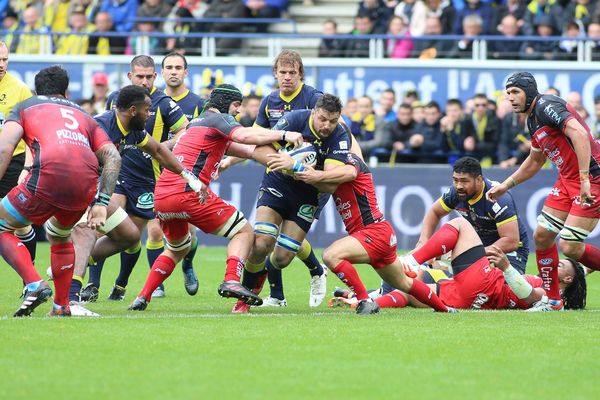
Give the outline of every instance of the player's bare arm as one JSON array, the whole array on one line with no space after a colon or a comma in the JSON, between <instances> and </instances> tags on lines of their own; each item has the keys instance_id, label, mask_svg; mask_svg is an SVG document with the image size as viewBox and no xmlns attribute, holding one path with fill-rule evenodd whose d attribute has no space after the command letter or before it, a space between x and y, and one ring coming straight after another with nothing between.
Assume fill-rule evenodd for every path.
<instances>
[{"instance_id":1,"label":"player's bare arm","mask_svg":"<svg viewBox=\"0 0 600 400\"><path fill-rule=\"evenodd\" d=\"M301 133L291 131L279 130L273 130L257 127L243 127L237 129L232 132L232 140L238 143L260 145L267 145L267 144L279 141L284 141L289 144L295 149L301 146L303 142L303 138Z\"/></svg>"},{"instance_id":2,"label":"player's bare arm","mask_svg":"<svg viewBox=\"0 0 600 400\"><path fill-rule=\"evenodd\" d=\"M491 247L495 247L500 249L503 253L509 253L517 250L519 246L519 229L517 220L515 220L502 224L497 227L499 239L491 245L486 247L486 255L490 251Z\"/></svg>"},{"instance_id":3,"label":"player's bare arm","mask_svg":"<svg viewBox=\"0 0 600 400\"><path fill-rule=\"evenodd\" d=\"M415 247L418 248L428 240L433 234L435 230L441 219L445 216L449 214L441 205L439 201L435 201L429 209L424 217L420 236L418 241Z\"/></svg>"},{"instance_id":4,"label":"player's bare arm","mask_svg":"<svg viewBox=\"0 0 600 400\"><path fill-rule=\"evenodd\" d=\"M577 157L580 174L580 180L581 184L580 188L582 204L587 205L591 204L593 197L591 194L591 189L589 177L589 166L591 155L591 150L589 140L589 134L581 124L576 119L572 118L567 123L565 130L565 134L570 140Z\"/></svg>"},{"instance_id":5,"label":"player's bare arm","mask_svg":"<svg viewBox=\"0 0 600 400\"><path fill-rule=\"evenodd\" d=\"M513 187L533 177L543 166L546 160L545 155L538 149L532 147L529 155L517 170L501 184L493 186L486 194L486 198L491 201L494 201Z\"/></svg>"},{"instance_id":6,"label":"player's bare arm","mask_svg":"<svg viewBox=\"0 0 600 400\"><path fill-rule=\"evenodd\" d=\"M121 166L121 158L117 148L111 143L103 145L100 149L95 152L97 159L102 167L102 172L99 180L97 200L90 210L88 216L88 227L92 229L97 229L103 226L106 220L107 214L107 207L114 190Z\"/></svg>"},{"instance_id":7,"label":"player's bare arm","mask_svg":"<svg viewBox=\"0 0 600 400\"><path fill-rule=\"evenodd\" d=\"M295 178L309 184L314 186L322 192L334 193L338 186L343 183L349 182L357 178L358 173L355 167L351 165L345 165L343 166L337 166L324 171L316 170L311 167L306 167L304 171L298 172L294 174Z\"/></svg>"},{"instance_id":8,"label":"player's bare arm","mask_svg":"<svg viewBox=\"0 0 600 400\"><path fill-rule=\"evenodd\" d=\"M176 143L180 135L185 132L187 126L189 122L186 117L185 120L180 127L175 130L171 132L174 136L172 138L163 142L163 143L167 148L168 150L172 150Z\"/></svg>"},{"instance_id":9,"label":"player's bare arm","mask_svg":"<svg viewBox=\"0 0 600 400\"><path fill-rule=\"evenodd\" d=\"M9 120L5 125L0 136L0 179L3 177L12 158L12 155L16 146L23 135L23 127L17 123Z\"/></svg>"}]
</instances>

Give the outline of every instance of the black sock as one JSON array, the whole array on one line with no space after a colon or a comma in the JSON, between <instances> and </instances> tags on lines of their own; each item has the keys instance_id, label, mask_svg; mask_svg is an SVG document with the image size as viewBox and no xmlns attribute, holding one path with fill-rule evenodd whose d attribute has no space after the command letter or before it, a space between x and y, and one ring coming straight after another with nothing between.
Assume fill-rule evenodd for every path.
<instances>
[{"instance_id":1,"label":"black sock","mask_svg":"<svg viewBox=\"0 0 600 400\"><path fill-rule=\"evenodd\" d=\"M102 271L105 260L100 260L102 261L97 261L96 264L89 265L89 272L88 283L90 283L94 286L99 289L100 287L100 283Z\"/></svg>"},{"instance_id":2,"label":"black sock","mask_svg":"<svg viewBox=\"0 0 600 400\"><path fill-rule=\"evenodd\" d=\"M79 301L81 297L79 297L82 286L83 283L82 278L74 276L71 282L71 284L69 292L69 301Z\"/></svg>"},{"instance_id":3,"label":"black sock","mask_svg":"<svg viewBox=\"0 0 600 400\"><path fill-rule=\"evenodd\" d=\"M182 270L185 272L193 268L193 260L195 256L197 250L198 244L198 240L193 237L192 238L192 243L191 248L187 255L184 258L182 262Z\"/></svg>"},{"instance_id":4,"label":"black sock","mask_svg":"<svg viewBox=\"0 0 600 400\"><path fill-rule=\"evenodd\" d=\"M36 253L37 241L35 231L33 228L29 232L23 235L17 234L15 232L15 236L24 244L28 251L31 257L33 263L35 264Z\"/></svg>"},{"instance_id":5,"label":"black sock","mask_svg":"<svg viewBox=\"0 0 600 400\"><path fill-rule=\"evenodd\" d=\"M275 268L271 262L270 257L267 257L265 264L268 274L268 278L270 286L270 297L279 299L280 300L284 300L283 284L282 279L282 270Z\"/></svg>"},{"instance_id":6,"label":"black sock","mask_svg":"<svg viewBox=\"0 0 600 400\"><path fill-rule=\"evenodd\" d=\"M120 259L121 261L119 274L115 280L115 284L121 287L125 288L128 284L128 280L139 258L141 253L141 245L136 248L132 250L128 250L120 253Z\"/></svg>"}]
</instances>

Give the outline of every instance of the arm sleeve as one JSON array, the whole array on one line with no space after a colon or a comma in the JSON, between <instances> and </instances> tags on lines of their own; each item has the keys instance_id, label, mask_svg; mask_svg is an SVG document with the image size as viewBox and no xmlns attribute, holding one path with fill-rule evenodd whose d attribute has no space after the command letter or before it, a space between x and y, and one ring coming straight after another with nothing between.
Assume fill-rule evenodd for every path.
<instances>
[{"instance_id":1,"label":"arm sleeve","mask_svg":"<svg viewBox=\"0 0 600 400\"><path fill-rule=\"evenodd\" d=\"M540 124L556 128L563 132L566 126L566 124L573 116L571 112L567 109L566 105L551 98L551 96L543 96L538 101L535 108L536 117Z\"/></svg>"},{"instance_id":2,"label":"arm sleeve","mask_svg":"<svg viewBox=\"0 0 600 400\"><path fill-rule=\"evenodd\" d=\"M254 124L264 128L270 128L270 126L267 111L267 97L265 97L261 102L256 120L255 120Z\"/></svg>"},{"instance_id":3,"label":"arm sleeve","mask_svg":"<svg viewBox=\"0 0 600 400\"><path fill-rule=\"evenodd\" d=\"M510 194L506 193L498 198L496 202L492 204L492 214L496 223L496 226L500 226L508 222L513 221L518 219L516 210L514 202Z\"/></svg>"},{"instance_id":4,"label":"arm sleeve","mask_svg":"<svg viewBox=\"0 0 600 400\"><path fill-rule=\"evenodd\" d=\"M439 203L446 212L450 212L455 208L458 203L458 196L456 191L454 187L450 187L439 199Z\"/></svg>"},{"instance_id":5,"label":"arm sleeve","mask_svg":"<svg viewBox=\"0 0 600 400\"><path fill-rule=\"evenodd\" d=\"M235 119L232 115L219 114L215 114L214 120L214 124L211 124L213 127L223 134L229 139L231 140L231 134L233 131L242 126Z\"/></svg>"},{"instance_id":6,"label":"arm sleeve","mask_svg":"<svg viewBox=\"0 0 600 400\"><path fill-rule=\"evenodd\" d=\"M173 132L180 128L184 123L186 119L185 115L179 105L173 100L167 97L160 104L161 109L161 113L165 116L165 122L171 132Z\"/></svg>"}]
</instances>

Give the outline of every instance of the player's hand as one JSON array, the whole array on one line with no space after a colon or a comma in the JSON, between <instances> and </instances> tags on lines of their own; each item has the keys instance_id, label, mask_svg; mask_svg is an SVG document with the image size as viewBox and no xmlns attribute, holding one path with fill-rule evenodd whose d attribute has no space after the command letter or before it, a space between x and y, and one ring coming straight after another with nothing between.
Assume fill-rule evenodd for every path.
<instances>
[{"instance_id":1,"label":"player's hand","mask_svg":"<svg viewBox=\"0 0 600 400\"><path fill-rule=\"evenodd\" d=\"M231 158L229 157L225 157L220 161L219 166L215 172L212 177L213 180L218 180L219 176L223 172L231 166L231 162L230 164Z\"/></svg>"},{"instance_id":2,"label":"player's hand","mask_svg":"<svg viewBox=\"0 0 600 400\"><path fill-rule=\"evenodd\" d=\"M505 253L497 246L492 245L486 247L486 255L490 263L499 269L503 271L507 269L511 265Z\"/></svg>"},{"instance_id":3,"label":"player's hand","mask_svg":"<svg viewBox=\"0 0 600 400\"><path fill-rule=\"evenodd\" d=\"M594 202L595 196L591 196L591 185L589 179L585 179L580 182L580 199L582 207L590 207Z\"/></svg>"},{"instance_id":4,"label":"player's hand","mask_svg":"<svg viewBox=\"0 0 600 400\"><path fill-rule=\"evenodd\" d=\"M96 204L91 207L88 213L88 217L87 224L88 227L93 230L97 230L104 226L106 221L107 215L107 208L108 207Z\"/></svg>"},{"instance_id":5,"label":"player's hand","mask_svg":"<svg viewBox=\"0 0 600 400\"><path fill-rule=\"evenodd\" d=\"M317 170L311 167L306 166L304 171L294 173L294 178L300 181L304 182L308 184L316 184L320 182L323 171Z\"/></svg>"},{"instance_id":6,"label":"player's hand","mask_svg":"<svg viewBox=\"0 0 600 400\"><path fill-rule=\"evenodd\" d=\"M504 194L508 191L508 187L505 183L501 183L491 187L486 193L486 199L493 202L496 202L498 198Z\"/></svg>"},{"instance_id":7,"label":"player's hand","mask_svg":"<svg viewBox=\"0 0 600 400\"><path fill-rule=\"evenodd\" d=\"M26 170L22 170L18 178L18 182L16 183L20 184L24 182L26 177L27 177L29 173L30 172Z\"/></svg>"},{"instance_id":8,"label":"player's hand","mask_svg":"<svg viewBox=\"0 0 600 400\"><path fill-rule=\"evenodd\" d=\"M296 149L303 145L303 141L304 143L302 134L297 132L291 131L286 131L285 137L285 141L289 144L293 146L293 149Z\"/></svg>"},{"instance_id":9,"label":"player's hand","mask_svg":"<svg viewBox=\"0 0 600 400\"><path fill-rule=\"evenodd\" d=\"M295 161L289 154L285 153L276 153L272 154L268 154L269 161L266 163L269 169L276 172L280 172L286 170L290 171L293 170L294 163Z\"/></svg>"},{"instance_id":10,"label":"player's hand","mask_svg":"<svg viewBox=\"0 0 600 400\"><path fill-rule=\"evenodd\" d=\"M208 188L204 183L197 179L194 182L194 180L188 183L194 192L198 195L200 204L205 204L208 198Z\"/></svg>"}]
</instances>

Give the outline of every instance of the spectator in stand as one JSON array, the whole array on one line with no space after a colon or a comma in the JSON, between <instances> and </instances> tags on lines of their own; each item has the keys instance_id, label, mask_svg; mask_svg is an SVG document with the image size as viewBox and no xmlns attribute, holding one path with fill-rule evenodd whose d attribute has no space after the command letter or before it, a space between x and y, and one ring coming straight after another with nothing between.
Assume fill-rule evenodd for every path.
<instances>
[{"instance_id":1,"label":"spectator in stand","mask_svg":"<svg viewBox=\"0 0 600 400\"><path fill-rule=\"evenodd\" d=\"M425 3L427 8L426 13L426 18L419 22L423 28L422 32L426 33L426 19L433 16L438 17L442 28L441 30L442 34L451 34L457 15L457 11L450 0L426 0ZM413 33L411 31L412 36L418 36Z\"/></svg>"},{"instance_id":2,"label":"spectator in stand","mask_svg":"<svg viewBox=\"0 0 600 400\"><path fill-rule=\"evenodd\" d=\"M104 0L100 9L101 12L107 12L111 14L114 27L117 32L125 32L129 33L133 30L138 8L138 0Z\"/></svg>"},{"instance_id":3,"label":"spectator in stand","mask_svg":"<svg viewBox=\"0 0 600 400\"><path fill-rule=\"evenodd\" d=\"M147 54L154 55L164 53L165 45L165 41L162 39L151 34L160 32L158 28L159 22L141 21L137 22L135 31L140 33L140 35L131 36L129 42L129 49L128 54Z\"/></svg>"},{"instance_id":4,"label":"spectator in stand","mask_svg":"<svg viewBox=\"0 0 600 400\"><path fill-rule=\"evenodd\" d=\"M560 91L555 87L548 87L544 92L544 94L548 94L560 97ZM512 106L511 107L512 109Z\"/></svg>"},{"instance_id":5,"label":"spectator in stand","mask_svg":"<svg viewBox=\"0 0 600 400\"><path fill-rule=\"evenodd\" d=\"M344 56L350 58L365 58L369 57L370 44L368 39L352 39L346 41L345 48L345 52ZM361 12L354 19L354 28L351 33L353 35L369 35L373 33L373 22L370 15L365 12Z\"/></svg>"},{"instance_id":6,"label":"spectator in stand","mask_svg":"<svg viewBox=\"0 0 600 400\"><path fill-rule=\"evenodd\" d=\"M560 41L554 55L556 60L570 60L572 61L577 60L578 48L578 39L584 38L585 34L577 21L571 21L566 24L562 37L566 38Z\"/></svg>"},{"instance_id":7,"label":"spectator in stand","mask_svg":"<svg viewBox=\"0 0 600 400\"><path fill-rule=\"evenodd\" d=\"M416 132L416 127L417 125L413 119L413 111L411 106L406 103L402 103L397 110L395 120L394 120L383 125L383 135L387 140L389 144L388 148L394 152L400 152L412 149L411 139ZM397 156L396 161L405 161L405 157L401 159Z\"/></svg>"},{"instance_id":8,"label":"spectator in stand","mask_svg":"<svg viewBox=\"0 0 600 400\"><path fill-rule=\"evenodd\" d=\"M19 21L17 13L11 8L7 7L3 14L2 25L2 29L6 31L4 37L4 41L6 45L10 52L15 52L17 42L12 32L16 31L19 27Z\"/></svg>"},{"instance_id":9,"label":"spectator in stand","mask_svg":"<svg viewBox=\"0 0 600 400\"><path fill-rule=\"evenodd\" d=\"M94 112L92 115L101 114L106 110L106 104L108 100L109 86L109 79L107 74L103 72L96 72L92 77L92 96L90 100L91 101Z\"/></svg>"},{"instance_id":10,"label":"spectator in stand","mask_svg":"<svg viewBox=\"0 0 600 400\"><path fill-rule=\"evenodd\" d=\"M395 16L403 17L407 23L410 31L413 36L422 36L425 27L424 22L427 16L427 8L425 4L422 0L403 0L395 7L394 12Z\"/></svg>"},{"instance_id":11,"label":"spectator in stand","mask_svg":"<svg viewBox=\"0 0 600 400\"><path fill-rule=\"evenodd\" d=\"M425 112L424 105L421 101L417 100L411 103L411 105L413 112L413 119L417 124L421 124L424 122L425 118Z\"/></svg>"},{"instance_id":12,"label":"spectator in stand","mask_svg":"<svg viewBox=\"0 0 600 400\"><path fill-rule=\"evenodd\" d=\"M565 99L567 103L571 105L588 125L591 124L590 115L583 105L582 97L580 93L575 91L573 91L568 93Z\"/></svg>"},{"instance_id":13,"label":"spectator in stand","mask_svg":"<svg viewBox=\"0 0 600 400\"><path fill-rule=\"evenodd\" d=\"M344 49L344 43L340 39L332 38L323 38L319 44L318 53L318 58L337 57L343 57ZM337 28L337 23L331 19L327 19L323 24L323 29L322 34L328 36L338 35Z\"/></svg>"},{"instance_id":14,"label":"spectator in stand","mask_svg":"<svg viewBox=\"0 0 600 400\"><path fill-rule=\"evenodd\" d=\"M554 28L559 27L564 25L564 12L563 8L558 1L552 0L531 0L527 7L524 17L524 24L522 28L523 35L532 36L536 34L537 28L542 22Z\"/></svg>"},{"instance_id":15,"label":"spectator in stand","mask_svg":"<svg viewBox=\"0 0 600 400\"><path fill-rule=\"evenodd\" d=\"M445 157L441 157L443 142L443 136L440 123L441 115L440 105L436 101L431 101L424 106L424 121L415 128L416 133L411 138L410 142L413 148L419 156L417 161L421 163L438 163L443 159L445 163Z\"/></svg>"},{"instance_id":16,"label":"spectator in stand","mask_svg":"<svg viewBox=\"0 0 600 400\"><path fill-rule=\"evenodd\" d=\"M205 18L225 18L229 19L236 18L244 18L247 10L241 0L222 0L220 1L213 1L209 6L204 15ZM240 38L216 38L216 50L218 56L231 55L240 52L242 42ZM217 23L207 23L205 27L200 29L200 31L221 32L232 32L230 33L240 32L241 24L236 22L226 21Z\"/></svg>"},{"instance_id":17,"label":"spectator in stand","mask_svg":"<svg viewBox=\"0 0 600 400\"><path fill-rule=\"evenodd\" d=\"M137 10L136 17L140 19L145 18L166 18L169 14L172 8L172 6L166 2L159 0L144 0L138 8ZM157 25L158 30L162 30L162 22Z\"/></svg>"},{"instance_id":18,"label":"spectator in stand","mask_svg":"<svg viewBox=\"0 0 600 400\"><path fill-rule=\"evenodd\" d=\"M600 96L595 96L594 99L594 120L590 127L593 135L595 139L599 139L600 137Z\"/></svg>"},{"instance_id":19,"label":"spectator in stand","mask_svg":"<svg viewBox=\"0 0 600 400\"><path fill-rule=\"evenodd\" d=\"M390 58L409 58L414 47L413 42L410 38L411 36L404 18L400 16L393 16L389 22L387 34L397 36L394 38L390 38L386 40L386 56Z\"/></svg>"},{"instance_id":20,"label":"spectator in stand","mask_svg":"<svg viewBox=\"0 0 600 400\"><path fill-rule=\"evenodd\" d=\"M379 106L376 108L375 113L377 117L382 118L384 122L388 122L396 120L396 114L393 110L395 105L396 100L396 96L394 91L392 88L388 88L381 92L379 99Z\"/></svg>"},{"instance_id":21,"label":"spectator in stand","mask_svg":"<svg viewBox=\"0 0 600 400\"><path fill-rule=\"evenodd\" d=\"M428 59L443 58L447 56L453 47L453 42L449 40L435 39L428 39L426 40L415 40L414 42L413 57L416 57L420 59ZM442 29L442 25L438 16L428 16L426 20L425 29L425 35L438 36L443 34Z\"/></svg>"},{"instance_id":22,"label":"spectator in stand","mask_svg":"<svg viewBox=\"0 0 600 400\"><path fill-rule=\"evenodd\" d=\"M592 15L596 6L596 2L592 2L589 0L570 0L572 1L565 6L564 17L568 21L572 20L578 23L582 29L590 24L592 20Z\"/></svg>"},{"instance_id":23,"label":"spectator in stand","mask_svg":"<svg viewBox=\"0 0 600 400\"><path fill-rule=\"evenodd\" d=\"M519 59L522 42L521 40L510 40L496 41L492 40L488 42L488 57L492 59L501 59L514 60ZM501 23L497 29L500 35L506 39L516 39L520 34L518 21L514 15L510 14L506 14L502 19Z\"/></svg>"},{"instance_id":24,"label":"spectator in stand","mask_svg":"<svg viewBox=\"0 0 600 400\"><path fill-rule=\"evenodd\" d=\"M375 134L378 124L383 124L383 119L377 117L374 111L372 99L368 96L363 96L357 99L357 112L352 115L350 127L351 131L359 142L364 153L363 143L368 143L373 144L372 140L375 139Z\"/></svg>"},{"instance_id":25,"label":"spectator in stand","mask_svg":"<svg viewBox=\"0 0 600 400\"><path fill-rule=\"evenodd\" d=\"M42 10L38 9L38 10L42 16L43 25L51 32L65 32L69 31L69 17L71 5L71 0L44 0ZM31 2L31 4L35 4L35 2Z\"/></svg>"},{"instance_id":26,"label":"spectator in stand","mask_svg":"<svg viewBox=\"0 0 600 400\"><path fill-rule=\"evenodd\" d=\"M481 93L475 95L473 99L474 111L468 118L472 120L474 129L473 134L467 137L464 142L464 150L473 153L473 156L482 161L482 165L489 166L497 159L497 151L501 127L501 123L496 114L488 109L488 100L486 95Z\"/></svg>"},{"instance_id":27,"label":"spectator in stand","mask_svg":"<svg viewBox=\"0 0 600 400\"><path fill-rule=\"evenodd\" d=\"M195 18L187 8L181 7L183 8L178 8L173 16L174 20L173 24L164 23L163 27L164 32L176 35L175 37L167 38L165 42L165 52L169 53L174 52L184 55L197 55L201 54L201 38L191 37L187 34L199 32L198 25L189 19ZM169 18L172 16L169 13ZM166 30L168 27L169 31Z\"/></svg>"},{"instance_id":28,"label":"spectator in stand","mask_svg":"<svg viewBox=\"0 0 600 400\"><path fill-rule=\"evenodd\" d=\"M463 105L460 99L449 99L446 103L445 116L441 118L440 122L441 130L444 136L444 139L442 149L448 152L460 152L464 151L464 142L467 137L473 135L474 131L472 120L466 117L463 111Z\"/></svg>"},{"instance_id":29,"label":"spectator in stand","mask_svg":"<svg viewBox=\"0 0 600 400\"><path fill-rule=\"evenodd\" d=\"M521 52L522 56L522 59L529 60L553 60L555 50L558 45L557 41L541 41L536 40L523 43ZM556 32L552 17L547 15L540 19L536 27L537 35L541 37L548 37L555 36Z\"/></svg>"},{"instance_id":30,"label":"spectator in stand","mask_svg":"<svg viewBox=\"0 0 600 400\"><path fill-rule=\"evenodd\" d=\"M17 37L16 52L18 54L45 54L50 53L52 49L52 45L50 37L48 35L44 40L40 40L40 35L35 33L48 33L48 29L44 27L40 18L38 10L35 6L28 6L23 12L23 17L24 27L21 29L22 33Z\"/></svg>"},{"instance_id":31,"label":"spectator in stand","mask_svg":"<svg viewBox=\"0 0 600 400\"><path fill-rule=\"evenodd\" d=\"M508 15L512 15L516 18L519 31L522 28L525 22L524 19L525 13L527 9L527 2L524 0L507 0L506 4L500 5L496 5L492 17L490 34L502 34L498 29L501 24L504 17Z\"/></svg>"},{"instance_id":32,"label":"spectator in stand","mask_svg":"<svg viewBox=\"0 0 600 400\"><path fill-rule=\"evenodd\" d=\"M163 25L163 31L167 33L172 33L176 31L176 26L178 16L178 12L182 15L184 11L178 11L184 9L192 15L194 19L202 18L208 6L206 2L202 0L177 0L175 3ZM190 25L195 29L196 29L195 23ZM184 54L190 54L190 49L186 49L189 50ZM182 48L177 50L181 52Z\"/></svg>"},{"instance_id":33,"label":"spectator in stand","mask_svg":"<svg viewBox=\"0 0 600 400\"><path fill-rule=\"evenodd\" d=\"M247 16L253 18L280 18L282 14L287 8L289 1L287 0L243 0L246 10ZM268 24L257 24L256 29L260 32L267 32Z\"/></svg>"},{"instance_id":34,"label":"spectator in stand","mask_svg":"<svg viewBox=\"0 0 600 400\"><path fill-rule=\"evenodd\" d=\"M88 53L89 40L89 36L83 33L91 32L94 28L91 24L88 24L84 8L77 6L72 9L69 18L69 24L71 28L71 34L63 36L59 36L57 40L57 45L55 54L60 55L84 55Z\"/></svg>"},{"instance_id":35,"label":"spectator in stand","mask_svg":"<svg viewBox=\"0 0 600 400\"><path fill-rule=\"evenodd\" d=\"M502 128L499 143L498 156L499 166L502 168L509 168L520 164L526 159L530 152L531 148L531 144L527 134L525 124L526 116L521 113L509 112L502 120Z\"/></svg>"},{"instance_id":36,"label":"spectator in stand","mask_svg":"<svg viewBox=\"0 0 600 400\"><path fill-rule=\"evenodd\" d=\"M591 53L592 61L600 61L600 21L595 21L590 23L587 29L587 37L595 40L590 40L586 43L591 49Z\"/></svg>"},{"instance_id":37,"label":"spectator in stand","mask_svg":"<svg viewBox=\"0 0 600 400\"><path fill-rule=\"evenodd\" d=\"M239 117L239 121L242 126L247 127L252 127L256 119L259 112L259 108L262 98L254 93L250 93L252 94L244 96L241 107Z\"/></svg>"},{"instance_id":38,"label":"spectator in stand","mask_svg":"<svg viewBox=\"0 0 600 400\"><path fill-rule=\"evenodd\" d=\"M358 112L358 104L357 99L353 98L349 98L342 109L341 117L348 127L350 127L352 123L352 116L356 113Z\"/></svg>"},{"instance_id":39,"label":"spectator in stand","mask_svg":"<svg viewBox=\"0 0 600 400\"><path fill-rule=\"evenodd\" d=\"M457 41L449 52L448 58L473 58L473 40L482 33L482 18L476 14L469 14L462 21L463 30L465 38Z\"/></svg>"},{"instance_id":40,"label":"spectator in stand","mask_svg":"<svg viewBox=\"0 0 600 400\"><path fill-rule=\"evenodd\" d=\"M404 98L403 96L402 103L410 104L412 107L413 103L420 101L419 100L419 96L418 92L414 89L408 89L404 94Z\"/></svg>"},{"instance_id":41,"label":"spectator in stand","mask_svg":"<svg viewBox=\"0 0 600 400\"><path fill-rule=\"evenodd\" d=\"M383 0L364 0L359 3L358 15L365 14L369 15L373 24L372 33L381 34L385 33L388 28L388 24L390 19L393 14L393 10L387 6Z\"/></svg>"},{"instance_id":42,"label":"spectator in stand","mask_svg":"<svg viewBox=\"0 0 600 400\"><path fill-rule=\"evenodd\" d=\"M92 103L89 99L81 99L76 101L76 105L77 104L87 113L93 116L95 113Z\"/></svg>"},{"instance_id":43,"label":"spectator in stand","mask_svg":"<svg viewBox=\"0 0 600 400\"><path fill-rule=\"evenodd\" d=\"M470 36L465 29L464 20L471 15L476 15L480 17L481 23L481 31L477 34L482 33L487 34L491 24L493 11L490 5L479 0L467 0L465 8L458 13L454 23L454 33L458 35L463 34Z\"/></svg>"},{"instance_id":44,"label":"spectator in stand","mask_svg":"<svg viewBox=\"0 0 600 400\"><path fill-rule=\"evenodd\" d=\"M99 55L120 55L124 54L127 44L127 40L125 36L121 37L117 36L102 36L102 33L113 33L115 32L112 20L112 15L108 12L98 12L95 17L96 33L90 36L88 46L88 54Z\"/></svg>"}]
</instances>

